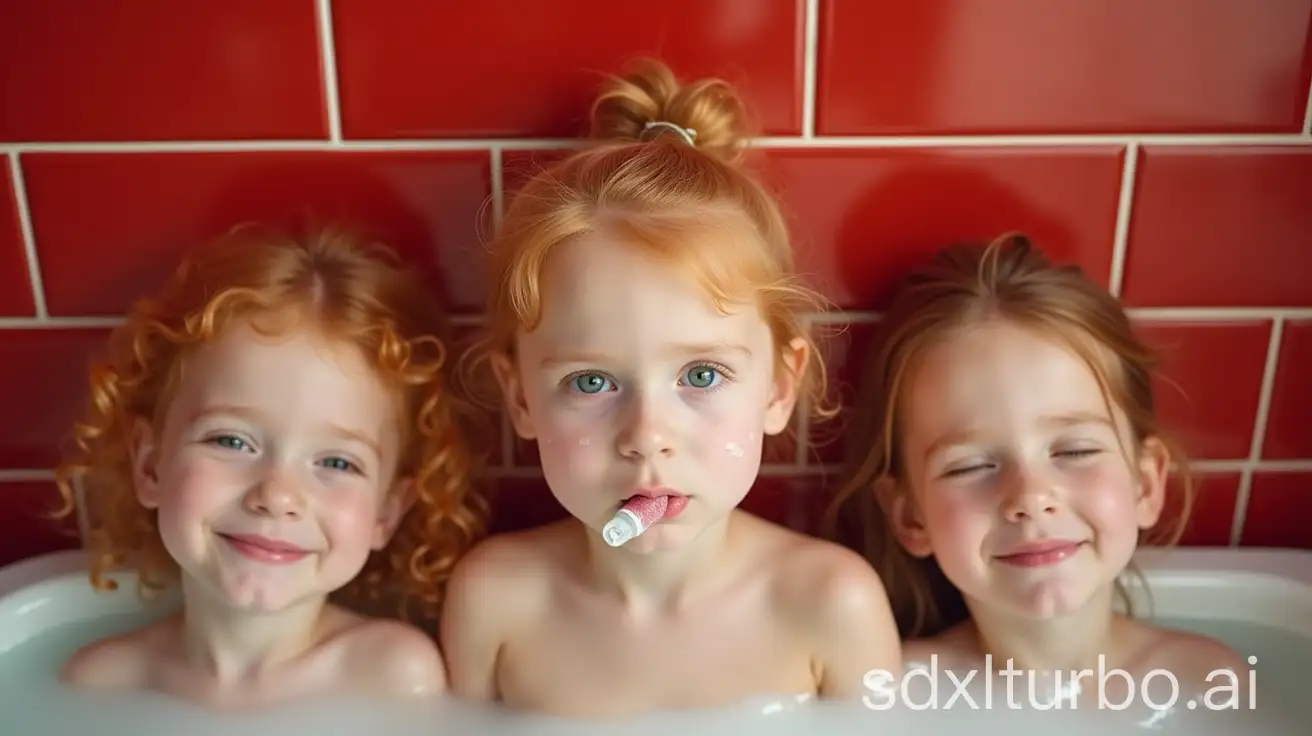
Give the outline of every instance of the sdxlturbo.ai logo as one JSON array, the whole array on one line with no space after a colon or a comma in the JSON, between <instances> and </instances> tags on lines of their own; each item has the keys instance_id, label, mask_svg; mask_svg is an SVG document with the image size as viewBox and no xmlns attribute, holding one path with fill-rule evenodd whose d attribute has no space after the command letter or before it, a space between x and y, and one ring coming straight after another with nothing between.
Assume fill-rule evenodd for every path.
<instances>
[{"instance_id":1,"label":"sdxlturbo.ai logo","mask_svg":"<svg viewBox=\"0 0 1312 736\"><path fill-rule=\"evenodd\" d=\"M1040 672L1016 669L1011 658L996 675L1005 681L1006 708L1044 710L1086 707L1095 693L1098 709L1122 711L1139 702L1154 711L1170 711L1177 706L1181 693L1179 679L1168 669L1152 669L1139 682L1126 670L1106 667L1105 657L1100 655L1098 670ZM953 669L940 670L936 654L929 664L910 663L901 679L886 670L871 670L862 678L866 692L862 702L871 710L888 710L900 704L912 710L936 710L960 707L989 710L994 708L995 690L1002 686L996 682L991 655L986 655L983 670L967 670L962 677ZM1200 697L1191 698L1183 704L1190 710L1202 707L1208 710L1239 710L1242 706L1241 690L1247 690L1249 709L1256 709L1256 669L1249 669L1246 688L1241 688L1241 676L1228 669L1217 669L1204 678L1211 687ZM945 702L940 699L940 676L946 676L953 691ZM1017 698L1018 679L1026 697L1024 703ZM1249 665L1256 665L1257 657L1248 657ZM982 688L982 702L976 699Z\"/></svg>"}]
</instances>

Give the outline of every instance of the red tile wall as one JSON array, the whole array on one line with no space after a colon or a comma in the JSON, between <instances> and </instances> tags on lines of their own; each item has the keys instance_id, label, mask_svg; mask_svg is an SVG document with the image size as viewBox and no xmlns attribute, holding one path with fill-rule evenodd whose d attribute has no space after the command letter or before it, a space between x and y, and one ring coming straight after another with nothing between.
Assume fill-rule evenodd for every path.
<instances>
[{"instance_id":1,"label":"red tile wall","mask_svg":"<svg viewBox=\"0 0 1312 736\"><path fill-rule=\"evenodd\" d=\"M1312 76L1312 0L1129 0L868 2L864 0L712 0L431 3L420 0L146 0L114 6L83 0L0 4L0 376L0 400L8 418L0 437L0 564L77 541L44 519L56 500L50 472L82 394L87 359L133 297L157 286L181 249L240 220L329 216L370 226L426 267L465 325L477 326L481 286L473 274L482 236L528 156L561 148L579 132L597 77L635 56L660 55L684 76L716 74L738 83L759 114L766 171L794 220L802 265L846 312L818 320L841 395L850 398L859 356L897 271L945 242L1022 229L1120 294L1166 359L1160 403L1205 472L1189 544L1312 546L1304 521L1312 505L1312 141L1308 99ZM820 492L841 459L841 425L814 427L799 419L797 437L774 446L747 508L802 528L813 528ZM499 529L525 526L563 514L541 484L533 452L505 434L494 471L501 482Z\"/></svg>"}]
</instances>

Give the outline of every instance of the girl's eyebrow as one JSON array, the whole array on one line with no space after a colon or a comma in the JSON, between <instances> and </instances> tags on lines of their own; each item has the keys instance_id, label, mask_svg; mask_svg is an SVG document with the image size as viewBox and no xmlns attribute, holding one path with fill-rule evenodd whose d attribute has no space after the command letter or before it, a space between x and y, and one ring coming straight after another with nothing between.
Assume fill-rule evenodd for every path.
<instances>
[{"instance_id":1,"label":"girl's eyebrow","mask_svg":"<svg viewBox=\"0 0 1312 736\"><path fill-rule=\"evenodd\" d=\"M728 353L736 353L743 357L751 357L752 351L744 345L724 342L710 342L708 343L679 343L665 346L662 354L678 357L690 357L700 355L718 355ZM581 364L605 364L615 362L616 358L610 354L591 352L580 352L545 356L538 365L543 368Z\"/></svg>"}]
</instances>

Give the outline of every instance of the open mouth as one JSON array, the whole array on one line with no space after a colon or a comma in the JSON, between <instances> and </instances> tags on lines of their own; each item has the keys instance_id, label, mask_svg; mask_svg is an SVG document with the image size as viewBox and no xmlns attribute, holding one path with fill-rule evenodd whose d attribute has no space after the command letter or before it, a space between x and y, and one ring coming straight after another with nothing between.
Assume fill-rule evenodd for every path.
<instances>
[{"instance_id":1,"label":"open mouth","mask_svg":"<svg viewBox=\"0 0 1312 736\"><path fill-rule=\"evenodd\" d=\"M664 513L661 518L665 520L676 518L685 510L690 500L689 496L673 493L644 493L633 495L617 503L616 511L625 507L637 500L648 498L652 499L663 498L666 502Z\"/></svg>"}]
</instances>

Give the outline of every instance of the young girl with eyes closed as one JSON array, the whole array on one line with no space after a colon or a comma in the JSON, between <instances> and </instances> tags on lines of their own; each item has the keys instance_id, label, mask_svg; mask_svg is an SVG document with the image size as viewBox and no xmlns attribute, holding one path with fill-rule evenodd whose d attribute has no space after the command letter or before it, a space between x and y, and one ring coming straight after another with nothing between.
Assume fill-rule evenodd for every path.
<instances>
[{"instance_id":1,"label":"young girl with eyes closed","mask_svg":"<svg viewBox=\"0 0 1312 736\"><path fill-rule=\"evenodd\" d=\"M884 590L870 566L844 548L783 529L736 508L757 479L764 437L786 430L800 394L822 395L821 371L800 315L818 302L793 276L790 243L777 204L738 164L742 108L730 87L716 80L680 86L665 67L653 64L608 86L593 107L593 145L550 167L528 182L512 200L492 249L494 274L485 350L516 433L537 443L547 486L571 516L542 528L492 538L479 546L456 568L443 616L441 635L455 694L553 714L598 716L727 704L758 696L857 698L868 669L897 670L901 651Z\"/></svg>"},{"instance_id":2,"label":"young girl with eyes closed","mask_svg":"<svg viewBox=\"0 0 1312 736\"><path fill-rule=\"evenodd\" d=\"M181 583L182 611L143 629L97 642L79 651L64 668L65 681L90 689L153 689L216 708L250 709L305 696L343 693L426 696L445 690L445 668L432 639L400 621L367 618L326 601L330 593L348 586L361 598L397 599L417 615L435 616L444 583L456 559L482 532L482 500L470 489L470 459L444 377L444 316L429 296L429 287L383 248L327 228L300 240L245 227L187 257L159 298L138 301L91 374L91 408L75 430L77 452L58 473L70 514L78 497L90 525L91 581L100 590L117 587L105 574L121 569L134 571L143 594Z\"/></svg>"},{"instance_id":3,"label":"young girl with eyes closed","mask_svg":"<svg viewBox=\"0 0 1312 736\"><path fill-rule=\"evenodd\" d=\"M1181 458L1163 433L1154 414L1151 352L1138 340L1120 302L1073 267L1055 267L1022 236L1000 238L986 248L950 248L909 277L881 322L850 437L853 472L840 489L829 517L844 542L864 552L884 577L904 635L927 638L905 642L907 659L962 671L978 671L989 654L995 667L1042 673L1073 672L1124 669L1139 681L1156 667L1172 671L1187 691L1234 684L1223 670L1245 685L1248 663L1228 647L1207 637L1161 628L1114 611L1114 602L1138 544L1153 536L1172 544L1182 531L1193 492ZM1171 462L1181 463L1185 512L1177 519L1162 519ZM1083 705L1097 708L1096 683L1085 679ZM948 621L952 597L969 612L964 622Z\"/></svg>"}]
</instances>

